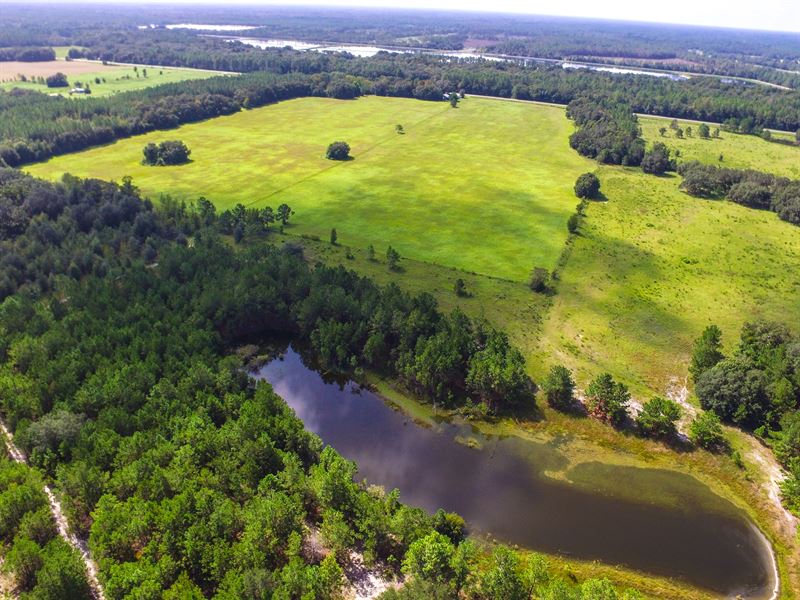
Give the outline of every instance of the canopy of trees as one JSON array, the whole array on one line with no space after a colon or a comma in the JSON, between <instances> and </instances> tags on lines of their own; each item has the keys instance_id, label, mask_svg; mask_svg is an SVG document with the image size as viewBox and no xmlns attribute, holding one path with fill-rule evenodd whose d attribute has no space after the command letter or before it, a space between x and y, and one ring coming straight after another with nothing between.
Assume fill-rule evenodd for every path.
<instances>
[{"instance_id":1,"label":"canopy of trees","mask_svg":"<svg viewBox=\"0 0 800 600\"><path fill-rule=\"evenodd\" d=\"M178 165L188 162L191 151L182 141L174 140L176 141L165 141L158 144L152 143L148 143L143 150L143 164L155 166Z\"/></svg>"},{"instance_id":2,"label":"canopy of trees","mask_svg":"<svg viewBox=\"0 0 800 600\"><path fill-rule=\"evenodd\" d=\"M629 107L616 103L612 105L584 97L569 102L566 115L575 122L577 129L569 138L571 147L583 155L597 160L603 163L637 166L642 162L645 150L645 144L642 138L637 119Z\"/></svg>"},{"instance_id":3,"label":"canopy of trees","mask_svg":"<svg viewBox=\"0 0 800 600\"><path fill-rule=\"evenodd\" d=\"M743 326L738 347L729 357L721 355L718 333L709 327L696 344L692 372L696 382L696 392L703 408L714 413L721 419L752 430L771 443L778 457L791 474L784 486L785 501L793 510L800 511L800 406L800 340L781 323L759 321L747 323ZM713 423L702 423L693 434L708 445L720 445L720 435Z\"/></svg>"},{"instance_id":4,"label":"canopy of trees","mask_svg":"<svg viewBox=\"0 0 800 600\"><path fill-rule=\"evenodd\" d=\"M26 46L22 47L0 47L0 62L20 61L21 62L36 62L51 61L56 59L55 51L49 47Z\"/></svg>"},{"instance_id":5,"label":"canopy of trees","mask_svg":"<svg viewBox=\"0 0 800 600\"><path fill-rule=\"evenodd\" d=\"M683 178L681 189L693 196L705 198L724 198L748 207L774 211L783 220L800 226L800 181L777 176L759 171L722 168L693 161L680 164L678 171Z\"/></svg>"}]
</instances>

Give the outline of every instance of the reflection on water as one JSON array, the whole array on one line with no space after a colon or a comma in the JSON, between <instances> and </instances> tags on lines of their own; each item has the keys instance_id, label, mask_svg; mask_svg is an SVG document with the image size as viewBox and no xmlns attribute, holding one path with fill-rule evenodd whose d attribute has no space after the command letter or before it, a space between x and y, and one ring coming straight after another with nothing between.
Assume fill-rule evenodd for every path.
<instances>
[{"instance_id":1,"label":"reflection on water","mask_svg":"<svg viewBox=\"0 0 800 600\"><path fill-rule=\"evenodd\" d=\"M678 499L679 508L670 508L662 503L634 502L606 493L592 493L586 482L592 481L592 462L573 471L576 484L547 478L542 473L564 470L569 464L556 445L540 444L513 437L503 439L483 437L462 425L444 424L439 431L419 426L386 405L379 397L352 384L326 383L318 373L306 367L291 347L282 359L274 360L259 371L257 377L268 380L310 429L347 458L357 461L360 475L370 483L401 489L402 501L433 511L440 507L460 513L472 528L533 549L627 566L660 575L679 578L720 593L761 597L770 582L769 557L759 536L730 503L718 497L693 478L668 471L609 466L596 463L597 473L604 481L619 479L619 485L655 486L645 496ZM472 449L453 440L457 436L477 438L483 449Z\"/></svg>"}]
</instances>

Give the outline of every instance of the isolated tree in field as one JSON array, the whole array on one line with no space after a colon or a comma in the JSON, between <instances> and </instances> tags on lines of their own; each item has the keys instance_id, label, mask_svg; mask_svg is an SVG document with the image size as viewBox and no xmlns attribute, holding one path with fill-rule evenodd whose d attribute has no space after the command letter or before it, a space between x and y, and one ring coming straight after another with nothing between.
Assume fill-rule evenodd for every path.
<instances>
[{"instance_id":1,"label":"isolated tree in field","mask_svg":"<svg viewBox=\"0 0 800 600\"><path fill-rule=\"evenodd\" d=\"M451 107L456 108L458 104L459 100L459 97L457 93L453 92L451 92L448 97L448 100L451 106Z\"/></svg>"},{"instance_id":2,"label":"isolated tree in field","mask_svg":"<svg viewBox=\"0 0 800 600\"><path fill-rule=\"evenodd\" d=\"M678 119L672 119L670 123L670 128L673 130L677 131L678 128L679 130L679 124L677 120Z\"/></svg>"},{"instance_id":3,"label":"isolated tree in field","mask_svg":"<svg viewBox=\"0 0 800 600\"><path fill-rule=\"evenodd\" d=\"M541 387L545 394L549 405L554 408L564 411L570 410L574 404L574 395L575 383L572 377L571 371L562 365L554 365L543 382Z\"/></svg>"},{"instance_id":4,"label":"isolated tree in field","mask_svg":"<svg viewBox=\"0 0 800 600\"><path fill-rule=\"evenodd\" d=\"M677 138L683 138L684 136L683 128L682 130L679 126L676 130L675 128L675 134Z\"/></svg>"},{"instance_id":5,"label":"isolated tree in field","mask_svg":"<svg viewBox=\"0 0 800 600\"><path fill-rule=\"evenodd\" d=\"M724 356L721 350L722 346L722 331L715 325L713 324L706 327L699 338L695 342L693 349L689 370L694 381L697 382L702 373L713 367L722 360Z\"/></svg>"},{"instance_id":6,"label":"isolated tree in field","mask_svg":"<svg viewBox=\"0 0 800 600\"><path fill-rule=\"evenodd\" d=\"M278 206L276 214L277 220L281 222L282 226L286 226L289 221L291 216L294 215L294 212L287 204L283 203Z\"/></svg>"},{"instance_id":7,"label":"isolated tree in field","mask_svg":"<svg viewBox=\"0 0 800 600\"><path fill-rule=\"evenodd\" d=\"M373 261L375 260L375 251L374 247L371 243L367 248L367 252L368 260Z\"/></svg>"},{"instance_id":8,"label":"isolated tree in field","mask_svg":"<svg viewBox=\"0 0 800 600\"><path fill-rule=\"evenodd\" d=\"M685 132L687 137L691 138L693 134L691 126L687 126Z\"/></svg>"},{"instance_id":9,"label":"isolated tree in field","mask_svg":"<svg viewBox=\"0 0 800 600\"><path fill-rule=\"evenodd\" d=\"M726 443L719 417L714 413L710 411L705 411L696 417L692 422L689 429L689 437L692 442L701 447L711 451L715 451L725 447Z\"/></svg>"},{"instance_id":10,"label":"isolated tree in field","mask_svg":"<svg viewBox=\"0 0 800 600\"><path fill-rule=\"evenodd\" d=\"M143 164L154 166L177 165L185 163L189 160L191 152L184 142L177 140L163 141L157 145L152 143L148 143L143 150L144 157Z\"/></svg>"},{"instance_id":11,"label":"isolated tree in field","mask_svg":"<svg viewBox=\"0 0 800 600\"><path fill-rule=\"evenodd\" d=\"M68 87L69 83L67 77L64 73L59 72L54 74L47 77L46 82L47 87L51 88Z\"/></svg>"},{"instance_id":12,"label":"isolated tree in field","mask_svg":"<svg viewBox=\"0 0 800 600\"><path fill-rule=\"evenodd\" d=\"M584 173L577 178L574 188L575 195L580 198L585 199L595 198L599 194L600 188L600 182L598 177L592 173Z\"/></svg>"},{"instance_id":13,"label":"isolated tree in field","mask_svg":"<svg viewBox=\"0 0 800 600\"><path fill-rule=\"evenodd\" d=\"M666 135L667 129L667 128L662 126L662 127L659 128L659 133L661 137L664 137Z\"/></svg>"},{"instance_id":14,"label":"isolated tree in field","mask_svg":"<svg viewBox=\"0 0 800 600\"><path fill-rule=\"evenodd\" d=\"M644 403L641 411L636 420L637 425L642 433L649 436L668 438L674 436L677 430L676 423L680 416L680 406L672 400L656 396Z\"/></svg>"},{"instance_id":15,"label":"isolated tree in field","mask_svg":"<svg viewBox=\"0 0 800 600\"><path fill-rule=\"evenodd\" d=\"M710 136L710 129L708 125L704 123L703 123L698 126L698 135L702 138L707 140Z\"/></svg>"},{"instance_id":16,"label":"isolated tree in field","mask_svg":"<svg viewBox=\"0 0 800 600\"><path fill-rule=\"evenodd\" d=\"M607 421L616 426L621 425L627 416L627 406L630 400L630 395L626 386L620 382L616 382L610 374L604 373L593 380L586 389L587 403L587 409L591 415L601 420Z\"/></svg>"},{"instance_id":17,"label":"isolated tree in field","mask_svg":"<svg viewBox=\"0 0 800 600\"><path fill-rule=\"evenodd\" d=\"M454 287L454 291L457 296L462 297L467 297L469 294L466 288L466 284L462 278L458 278L455 282Z\"/></svg>"},{"instance_id":18,"label":"isolated tree in field","mask_svg":"<svg viewBox=\"0 0 800 600\"><path fill-rule=\"evenodd\" d=\"M392 247L388 246L386 253L387 264L390 270L397 270L398 266L399 266L400 256L399 252Z\"/></svg>"},{"instance_id":19,"label":"isolated tree in field","mask_svg":"<svg viewBox=\"0 0 800 600\"><path fill-rule=\"evenodd\" d=\"M670 158L670 152L664 143L659 142L655 142L650 150L646 152L641 164L643 172L650 174L659 175L663 175L666 171L674 169L674 165Z\"/></svg>"},{"instance_id":20,"label":"isolated tree in field","mask_svg":"<svg viewBox=\"0 0 800 600\"><path fill-rule=\"evenodd\" d=\"M712 137L716 139L720 137L720 128L718 127L714 129L712 133Z\"/></svg>"},{"instance_id":21,"label":"isolated tree in field","mask_svg":"<svg viewBox=\"0 0 800 600\"><path fill-rule=\"evenodd\" d=\"M400 134L404 134L404 129L403 125L399 124L398 123L395 127L395 129L396 133Z\"/></svg>"},{"instance_id":22,"label":"isolated tree in field","mask_svg":"<svg viewBox=\"0 0 800 600\"><path fill-rule=\"evenodd\" d=\"M338 240L337 232L335 228L332 228L330 234L330 244L333 245L337 245L337 238Z\"/></svg>"},{"instance_id":23,"label":"isolated tree in field","mask_svg":"<svg viewBox=\"0 0 800 600\"><path fill-rule=\"evenodd\" d=\"M540 267L535 267L531 274L529 285L532 290L537 293L543 293L547 291L550 279L550 275L547 269Z\"/></svg>"},{"instance_id":24,"label":"isolated tree in field","mask_svg":"<svg viewBox=\"0 0 800 600\"><path fill-rule=\"evenodd\" d=\"M328 147L326 154L326 158L330 160L344 161L350 159L350 146L346 142L338 141L330 144Z\"/></svg>"}]
</instances>

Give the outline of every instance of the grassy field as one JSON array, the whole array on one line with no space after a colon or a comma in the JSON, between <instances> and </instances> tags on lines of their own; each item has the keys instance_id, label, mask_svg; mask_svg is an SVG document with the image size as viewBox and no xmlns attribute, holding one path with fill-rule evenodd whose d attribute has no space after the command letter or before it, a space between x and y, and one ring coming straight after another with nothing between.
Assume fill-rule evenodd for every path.
<instances>
[{"instance_id":1,"label":"grassy field","mask_svg":"<svg viewBox=\"0 0 800 600\"><path fill-rule=\"evenodd\" d=\"M138 90L167 83L174 83L191 79L200 79L217 76L215 72L188 69L153 67L139 67L135 70L130 66L105 65L96 62L56 60L45 63L28 63L19 68L7 63L0 63L0 89L9 90L15 88L28 89L50 94L56 93L68 97L70 88L90 85L91 96L75 95L70 96L74 98L108 96L123 92ZM70 86L66 88L48 88L45 84L19 80L18 74L22 73L29 77L33 75L46 76L58 72L64 72L68 77ZM39 66L33 73L29 65Z\"/></svg>"},{"instance_id":2,"label":"grassy field","mask_svg":"<svg viewBox=\"0 0 800 600\"><path fill-rule=\"evenodd\" d=\"M677 138L669 127L670 120L658 118L639 117L643 135L648 142L662 141L672 150L680 150L680 160L696 160L706 163L732 168L746 168L768 171L791 178L800 179L800 146L791 144L764 140L756 136L731 133L720 131L720 138L703 139L696 135L698 123L692 122L678 122L684 130L691 125L694 133L693 137ZM775 134L774 138L792 142L795 137L784 134ZM659 132L660 127L667 127L667 132L663 138Z\"/></svg>"},{"instance_id":3,"label":"grassy field","mask_svg":"<svg viewBox=\"0 0 800 600\"><path fill-rule=\"evenodd\" d=\"M569 149L567 139L572 127L561 108L467 98L456 110L445 104L393 98L368 97L350 101L313 98L294 100L164 132L151 133L29 167L32 174L58 179L63 172L118 180L126 174L147 194L169 193L180 198L207 197L222 209L240 202L252 206L290 204L297 213L293 231L326 237L334 226L342 243L365 249L371 243L381 255L390 243L405 257L523 282L534 266L554 267L565 240L567 219L577 202L571 189L578 174L596 167ZM176 167L151 167L140 165L142 149L147 142L181 138L192 149L192 163ZM328 143L341 139L351 144L353 161L333 163L323 157ZM403 124L405 135L395 133L395 124Z\"/></svg>"},{"instance_id":4,"label":"grassy field","mask_svg":"<svg viewBox=\"0 0 800 600\"><path fill-rule=\"evenodd\" d=\"M633 169L604 167L599 173L608 202L591 204L584 226L565 269L543 333L540 361L562 361L576 369L582 383L605 369L636 386L639 391L662 392L673 377L684 380L693 341L710 322L721 326L729 347L734 344L743 321L762 317L795 324L800 316L800 228L781 221L772 212L754 210L726 202L695 199L678 191L679 176L651 177Z\"/></svg>"}]
</instances>

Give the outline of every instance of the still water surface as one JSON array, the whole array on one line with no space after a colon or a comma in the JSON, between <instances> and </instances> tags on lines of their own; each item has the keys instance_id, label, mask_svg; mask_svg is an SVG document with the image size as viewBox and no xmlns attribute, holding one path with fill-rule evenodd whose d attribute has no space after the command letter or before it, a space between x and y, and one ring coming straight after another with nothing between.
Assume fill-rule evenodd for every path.
<instances>
[{"instance_id":1,"label":"still water surface","mask_svg":"<svg viewBox=\"0 0 800 600\"><path fill-rule=\"evenodd\" d=\"M482 436L463 424L445 424L438 428L424 428L388 406L380 397L352 383L326 382L320 374L304 364L300 356L290 348L285 354L262 367L256 377L269 381L311 431L359 466L359 475L371 483L401 490L402 501L434 512L439 507L462 514L473 531L489 533L504 541L542 551L622 565L663 576L678 578L727 596L765 597L772 588L771 558L759 533L734 506L691 477L669 471L584 463L572 469L556 443L535 443L515 437L502 438ZM619 490L642 489L645 501L633 501ZM483 448L476 450L456 441L455 437L475 439ZM556 480L545 473L562 472L565 476Z\"/></svg>"}]
</instances>

